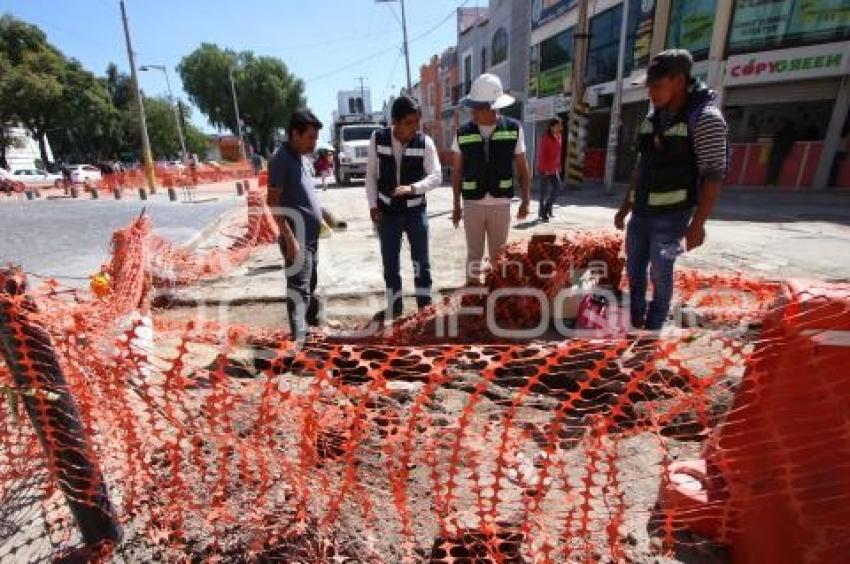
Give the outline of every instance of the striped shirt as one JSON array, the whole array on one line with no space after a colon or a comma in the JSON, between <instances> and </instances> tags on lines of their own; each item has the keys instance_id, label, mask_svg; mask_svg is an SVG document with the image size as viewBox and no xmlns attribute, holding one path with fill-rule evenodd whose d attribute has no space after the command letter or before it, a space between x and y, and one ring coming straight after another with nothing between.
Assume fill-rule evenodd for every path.
<instances>
[{"instance_id":1,"label":"striped shirt","mask_svg":"<svg viewBox=\"0 0 850 564\"><path fill-rule=\"evenodd\" d=\"M726 122L719 108L710 103L704 110L697 121L693 133L693 144L697 159L699 174L703 180L712 181L722 181L727 173L728 130Z\"/></svg>"}]
</instances>

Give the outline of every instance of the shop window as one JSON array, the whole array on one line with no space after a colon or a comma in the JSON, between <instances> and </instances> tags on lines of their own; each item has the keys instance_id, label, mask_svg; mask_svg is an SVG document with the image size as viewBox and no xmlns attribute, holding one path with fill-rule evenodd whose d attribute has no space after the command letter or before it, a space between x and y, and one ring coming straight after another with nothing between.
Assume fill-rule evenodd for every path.
<instances>
[{"instance_id":1,"label":"shop window","mask_svg":"<svg viewBox=\"0 0 850 564\"><path fill-rule=\"evenodd\" d=\"M540 43L539 50L532 49L530 76L530 90L536 90L537 96L545 97L563 93L567 90L572 71L572 61L574 29L568 29Z\"/></svg>"},{"instance_id":2,"label":"shop window","mask_svg":"<svg viewBox=\"0 0 850 564\"><path fill-rule=\"evenodd\" d=\"M588 84L595 84L616 79L616 74L623 9L621 5L604 12L591 20L588 59L587 80ZM655 14L655 2L648 2L640 0L629 0L629 10L625 50L624 75L628 76L635 67L644 67L648 64Z\"/></svg>"},{"instance_id":3,"label":"shop window","mask_svg":"<svg viewBox=\"0 0 850 564\"><path fill-rule=\"evenodd\" d=\"M850 38L850 0L737 0L730 31L728 47L730 53L739 53L764 50L840 40Z\"/></svg>"},{"instance_id":4,"label":"shop window","mask_svg":"<svg viewBox=\"0 0 850 564\"><path fill-rule=\"evenodd\" d=\"M586 78L587 84L595 84L614 80L616 76L622 15L622 6L618 6L602 13L591 19L590 26L590 34Z\"/></svg>"},{"instance_id":5,"label":"shop window","mask_svg":"<svg viewBox=\"0 0 850 564\"><path fill-rule=\"evenodd\" d=\"M493 66L500 64L507 60L509 48L509 38L507 30L503 27L497 30L492 39L491 56Z\"/></svg>"},{"instance_id":6,"label":"shop window","mask_svg":"<svg viewBox=\"0 0 850 564\"><path fill-rule=\"evenodd\" d=\"M696 60L705 60L708 56L713 30L717 0L672 0L667 39L667 48L680 48L689 50ZM757 0L763 4L762 0Z\"/></svg>"}]
</instances>

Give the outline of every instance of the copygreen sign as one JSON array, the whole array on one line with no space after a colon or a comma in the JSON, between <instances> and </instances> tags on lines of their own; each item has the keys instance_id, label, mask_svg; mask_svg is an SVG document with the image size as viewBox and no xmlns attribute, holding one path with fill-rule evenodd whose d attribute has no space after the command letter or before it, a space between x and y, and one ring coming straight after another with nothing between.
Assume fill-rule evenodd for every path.
<instances>
[{"instance_id":1,"label":"copygreen sign","mask_svg":"<svg viewBox=\"0 0 850 564\"><path fill-rule=\"evenodd\" d=\"M707 52L710 46L715 16L716 0L674 0L671 4L671 11L668 38L668 48L683 48L697 54Z\"/></svg>"},{"instance_id":2,"label":"copygreen sign","mask_svg":"<svg viewBox=\"0 0 850 564\"><path fill-rule=\"evenodd\" d=\"M735 49L766 45L781 45L785 39L805 40L807 37L816 40L842 30L846 33L850 26L850 1L846 0L738 0L730 35L730 46Z\"/></svg>"}]
</instances>

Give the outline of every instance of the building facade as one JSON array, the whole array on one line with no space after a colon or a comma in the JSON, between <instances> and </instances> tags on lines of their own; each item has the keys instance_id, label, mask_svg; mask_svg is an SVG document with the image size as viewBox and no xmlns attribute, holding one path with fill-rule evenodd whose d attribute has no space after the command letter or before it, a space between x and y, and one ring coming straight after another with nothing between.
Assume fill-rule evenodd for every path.
<instances>
[{"instance_id":1,"label":"building facade","mask_svg":"<svg viewBox=\"0 0 850 564\"><path fill-rule=\"evenodd\" d=\"M427 64L420 67L420 73L421 97L420 102L422 110L422 130L432 138L439 149L443 138L442 109L443 103L442 83L440 79L440 57L434 54Z\"/></svg>"},{"instance_id":2,"label":"building facade","mask_svg":"<svg viewBox=\"0 0 850 564\"><path fill-rule=\"evenodd\" d=\"M439 78L443 97L441 106L442 110L440 115L442 136L439 140L435 138L443 167L449 167L452 161L451 149L453 136L459 125L458 105L460 97L457 50L454 46L443 52L440 58Z\"/></svg>"},{"instance_id":3,"label":"building facade","mask_svg":"<svg viewBox=\"0 0 850 564\"><path fill-rule=\"evenodd\" d=\"M6 163L9 170L26 169L45 169L47 163L42 163L40 148L38 142L26 128L14 126L16 127L6 127L5 136L10 143L5 150ZM53 162L54 158L49 141L45 136L45 142L47 154L50 161Z\"/></svg>"},{"instance_id":4,"label":"building facade","mask_svg":"<svg viewBox=\"0 0 850 564\"><path fill-rule=\"evenodd\" d=\"M622 113L615 178L624 181L635 164L634 140L641 120L648 109L646 90L632 82L645 67L651 55L665 48L687 48L695 55L695 75L716 90L730 126L732 146L731 167L727 182L736 185L776 185L801 189L831 185L850 186L850 163L848 159L848 106L850 102L850 3L846 0L759 0L629 0ZM570 84L578 8L574 0L543 3L535 2L531 17L526 123L538 140L549 118L557 115L565 118L570 106ZM587 161L604 164L615 86L624 0L599 0L589 5L589 34L586 101L591 106L587 134ZM770 175L771 161L783 157L777 173ZM587 171L592 179L604 167L596 166ZM774 146L790 146L790 150L781 156Z\"/></svg>"}]
</instances>

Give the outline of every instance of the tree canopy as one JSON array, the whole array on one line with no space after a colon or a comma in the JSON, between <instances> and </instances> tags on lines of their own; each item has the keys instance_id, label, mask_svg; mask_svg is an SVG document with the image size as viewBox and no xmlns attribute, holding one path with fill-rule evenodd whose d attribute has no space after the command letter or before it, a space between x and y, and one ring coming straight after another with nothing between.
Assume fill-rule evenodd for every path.
<instances>
[{"instance_id":1,"label":"tree canopy","mask_svg":"<svg viewBox=\"0 0 850 564\"><path fill-rule=\"evenodd\" d=\"M48 163L46 138L50 138L55 155L72 161L97 161L109 159L136 159L140 152L139 115L136 107L132 80L113 64L109 65L104 76L99 77L84 68L78 61L68 58L48 42L47 36L39 28L5 14L0 19L0 165L6 166L5 152L10 142L5 133L7 127L18 124L27 128L39 143L42 162ZM168 99L144 97L149 129L154 156L162 158L179 156L180 149L174 113ZM206 152L205 135L188 121L191 116L189 107L181 105L188 150L201 154Z\"/></svg>"},{"instance_id":2,"label":"tree canopy","mask_svg":"<svg viewBox=\"0 0 850 564\"><path fill-rule=\"evenodd\" d=\"M249 51L237 52L204 42L200 47L182 59L178 70L190 99L208 119L213 126L227 129L238 135L230 78L232 71L246 140L259 152L267 154L272 150L276 131L285 127L292 112L305 104L303 81L294 76L280 59L256 55Z\"/></svg>"}]
</instances>

